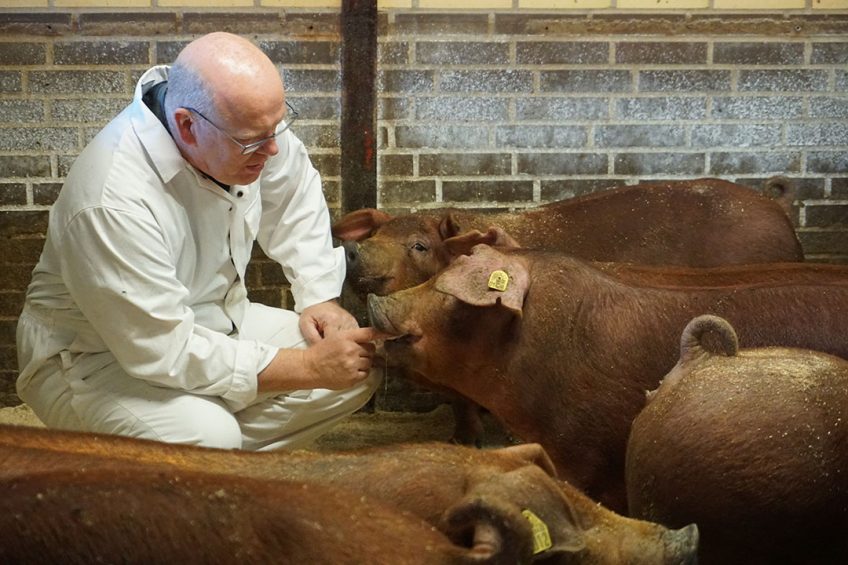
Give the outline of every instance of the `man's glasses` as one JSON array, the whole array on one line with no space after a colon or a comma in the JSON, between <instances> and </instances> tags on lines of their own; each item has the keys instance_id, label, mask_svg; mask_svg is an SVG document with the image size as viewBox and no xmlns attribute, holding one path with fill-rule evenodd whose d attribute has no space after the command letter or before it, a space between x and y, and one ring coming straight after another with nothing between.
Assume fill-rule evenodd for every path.
<instances>
[{"instance_id":1,"label":"man's glasses","mask_svg":"<svg viewBox=\"0 0 848 565\"><path fill-rule=\"evenodd\" d=\"M191 107L185 107L185 109L198 115L240 147L242 155L250 154L256 151L269 141L275 138L287 130L297 118L299 114L288 101L286 101L287 113L285 118L274 134L256 141L247 144L243 143L218 126L199 111Z\"/></svg>"}]
</instances>

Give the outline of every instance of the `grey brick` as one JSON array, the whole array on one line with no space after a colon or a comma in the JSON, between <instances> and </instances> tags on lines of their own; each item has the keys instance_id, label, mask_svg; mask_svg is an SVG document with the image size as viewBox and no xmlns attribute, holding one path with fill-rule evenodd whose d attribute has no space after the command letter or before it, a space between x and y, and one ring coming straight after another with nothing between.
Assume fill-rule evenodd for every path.
<instances>
[{"instance_id":1,"label":"grey brick","mask_svg":"<svg viewBox=\"0 0 848 565\"><path fill-rule=\"evenodd\" d=\"M588 133L586 128L581 126L537 125L529 125L525 126L501 126L496 128L496 146L501 147L511 147L528 148L532 147L545 148L580 148L586 146L588 139Z\"/></svg>"},{"instance_id":2,"label":"grey brick","mask_svg":"<svg viewBox=\"0 0 848 565\"><path fill-rule=\"evenodd\" d=\"M566 42L527 42L519 41L516 45L516 63L521 64L538 65L567 64L571 65L606 64L609 59L610 46L607 42L570 41Z\"/></svg>"},{"instance_id":3,"label":"grey brick","mask_svg":"<svg viewBox=\"0 0 848 565\"><path fill-rule=\"evenodd\" d=\"M506 65L509 61L509 47L508 43L482 42L456 42L452 41L438 42L429 42L416 42L415 47L415 61L420 64L451 65Z\"/></svg>"},{"instance_id":4,"label":"grey brick","mask_svg":"<svg viewBox=\"0 0 848 565\"><path fill-rule=\"evenodd\" d=\"M340 183L334 180L324 180L322 183L323 193L328 205L335 205L341 200L341 190Z\"/></svg>"},{"instance_id":5,"label":"grey brick","mask_svg":"<svg viewBox=\"0 0 848 565\"><path fill-rule=\"evenodd\" d=\"M496 176L509 175L511 171L511 158L509 154L501 153L463 153L455 154L440 153L436 154L420 154L419 159L419 176Z\"/></svg>"},{"instance_id":6,"label":"grey brick","mask_svg":"<svg viewBox=\"0 0 848 565\"><path fill-rule=\"evenodd\" d=\"M412 99L405 94L400 96L381 96L378 102L377 113L378 119L391 120L405 119L412 118L414 114L414 109Z\"/></svg>"},{"instance_id":7,"label":"grey brick","mask_svg":"<svg viewBox=\"0 0 848 565\"><path fill-rule=\"evenodd\" d=\"M396 42L396 41L378 43L378 65L403 65L408 64L410 59L409 54L409 43L405 41Z\"/></svg>"},{"instance_id":8,"label":"grey brick","mask_svg":"<svg viewBox=\"0 0 848 565\"><path fill-rule=\"evenodd\" d=\"M694 126L692 130L692 146L697 147L736 147L773 146L779 144L781 139L781 126L777 124L705 124Z\"/></svg>"},{"instance_id":9,"label":"grey brick","mask_svg":"<svg viewBox=\"0 0 848 565\"><path fill-rule=\"evenodd\" d=\"M52 118L59 122L72 122L90 125L107 123L119 113L130 103L131 99L127 98L117 99L112 98L108 99L58 99L53 101L51 113Z\"/></svg>"},{"instance_id":10,"label":"grey brick","mask_svg":"<svg viewBox=\"0 0 848 565\"><path fill-rule=\"evenodd\" d=\"M19 93L22 89L21 73L18 71L0 71L0 93Z\"/></svg>"},{"instance_id":11,"label":"grey brick","mask_svg":"<svg viewBox=\"0 0 848 565\"><path fill-rule=\"evenodd\" d=\"M339 97L335 95L327 96L317 96L313 95L305 96L297 96L293 93L287 93L287 100L298 112L301 120L320 120L339 119L341 112L341 101Z\"/></svg>"},{"instance_id":12,"label":"grey brick","mask_svg":"<svg viewBox=\"0 0 848 565\"><path fill-rule=\"evenodd\" d=\"M4 240L7 242L13 242L6 245L2 257L4 264L23 264L28 266L30 272L37 262L41 254L44 244L43 233L33 237L24 237ZM0 216L0 221L5 221L7 218ZM0 240L0 248L4 247L3 242Z\"/></svg>"},{"instance_id":13,"label":"grey brick","mask_svg":"<svg viewBox=\"0 0 848 565\"><path fill-rule=\"evenodd\" d=\"M509 119L508 107L508 100L503 98L477 97L419 97L416 101L416 110L415 115L417 119L438 122L466 121L501 122Z\"/></svg>"},{"instance_id":14,"label":"grey brick","mask_svg":"<svg viewBox=\"0 0 848 565\"><path fill-rule=\"evenodd\" d=\"M502 70L482 71L443 71L440 80L440 86L442 90L450 92L531 92L533 87L533 77L532 72L508 69Z\"/></svg>"},{"instance_id":15,"label":"grey brick","mask_svg":"<svg viewBox=\"0 0 848 565\"><path fill-rule=\"evenodd\" d=\"M282 16L281 28L276 32L284 36L339 36L341 32L341 23L338 11L319 12L307 10L301 13L287 10ZM386 17L384 13L378 13L377 18L378 29L385 29ZM267 22L273 26L274 22ZM254 13L253 15L263 15Z\"/></svg>"},{"instance_id":16,"label":"grey brick","mask_svg":"<svg viewBox=\"0 0 848 565\"><path fill-rule=\"evenodd\" d=\"M801 91L823 91L827 89L828 83L828 72L823 70L758 70L746 71L742 70L739 76L738 87L739 91L782 91L795 93Z\"/></svg>"},{"instance_id":17,"label":"grey brick","mask_svg":"<svg viewBox=\"0 0 848 565\"><path fill-rule=\"evenodd\" d=\"M831 178L831 194L834 198L841 199L848 199L848 178Z\"/></svg>"},{"instance_id":18,"label":"grey brick","mask_svg":"<svg viewBox=\"0 0 848 565\"><path fill-rule=\"evenodd\" d=\"M812 42L811 64L848 64L848 42Z\"/></svg>"},{"instance_id":19,"label":"grey brick","mask_svg":"<svg viewBox=\"0 0 848 565\"><path fill-rule=\"evenodd\" d=\"M15 155L13 156L0 156L0 178L27 177L49 177L51 169L48 156Z\"/></svg>"},{"instance_id":20,"label":"grey brick","mask_svg":"<svg viewBox=\"0 0 848 565\"><path fill-rule=\"evenodd\" d=\"M731 91L731 72L722 70L647 70L638 72L638 89L645 92L656 91L693 92L716 91Z\"/></svg>"},{"instance_id":21,"label":"grey brick","mask_svg":"<svg viewBox=\"0 0 848 565\"><path fill-rule=\"evenodd\" d=\"M606 174L608 167L608 155L596 153L518 153L518 173L536 175L576 175Z\"/></svg>"},{"instance_id":22,"label":"grey brick","mask_svg":"<svg viewBox=\"0 0 848 565\"><path fill-rule=\"evenodd\" d=\"M682 127L670 125L621 125L597 126L595 132L595 145L602 148L611 147L670 147L681 146L685 144L685 131Z\"/></svg>"},{"instance_id":23,"label":"grey brick","mask_svg":"<svg viewBox=\"0 0 848 565\"><path fill-rule=\"evenodd\" d=\"M124 73L120 71L32 71L30 75L30 88L32 92L42 94L53 94L66 95L70 93L101 94L108 93L119 93L124 92L126 83Z\"/></svg>"},{"instance_id":24,"label":"grey brick","mask_svg":"<svg viewBox=\"0 0 848 565\"><path fill-rule=\"evenodd\" d=\"M595 93L626 92L632 90L632 76L629 71L617 70L571 70L567 71L540 71L540 91L545 92L553 91L564 92L588 92Z\"/></svg>"},{"instance_id":25,"label":"grey brick","mask_svg":"<svg viewBox=\"0 0 848 565\"><path fill-rule=\"evenodd\" d=\"M748 65L799 65L804 63L804 47L803 43L747 42L716 42L714 45L713 64Z\"/></svg>"},{"instance_id":26,"label":"grey brick","mask_svg":"<svg viewBox=\"0 0 848 565\"><path fill-rule=\"evenodd\" d=\"M341 87L341 81L340 72L333 70L304 70L283 68L283 76L287 91L298 92L338 92Z\"/></svg>"},{"instance_id":27,"label":"grey brick","mask_svg":"<svg viewBox=\"0 0 848 565\"><path fill-rule=\"evenodd\" d=\"M848 71L837 70L835 73L835 86L837 91L843 92L848 89Z\"/></svg>"},{"instance_id":28,"label":"grey brick","mask_svg":"<svg viewBox=\"0 0 848 565\"><path fill-rule=\"evenodd\" d=\"M46 46L42 43L0 43L0 65L6 66L19 65L43 65L46 61Z\"/></svg>"},{"instance_id":29,"label":"grey brick","mask_svg":"<svg viewBox=\"0 0 848 565\"><path fill-rule=\"evenodd\" d=\"M76 159L77 155L70 155L64 154L57 157L58 165L58 176L62 178L66 177L71 167Z\"/></svg>"},{"instance_id":30,"label":"grey brick","mask_svg":"<svg viewBox=\"0 0 848 565\"><path fill-rule=\"evenodd\" d=\"M536 96L531 98L517 98L516 103L516 120L543 120L600 120L609 118L609 100L605 98L584 97L574 98Z\"/></svg>"},{"instance_id":31,"label":"grey brick","mask_svg":"<svg viewBox=\"0 0 848 565\"><path fill-rule=\"evenodd\" d=\"M789 124L787 127L787 145L813 146L821 146L819 145L831 146L848 145L848 128L844 122L836 122L805 124Z\"/></svg>"},{"instance_id":32,"label":"grey brick","mask_svg":"<svg viewBox=\"0 0 848 565\"><path fill-rule=\"evenodd\" d=\"M665 152L661 153L623 153L615 155L614 162L614 173L620 175L634 175L638 176L651 175L684 175L699 176L703 175L705 166L705 156L700 153L680 153Z\"/></svg>"},{"instance_id":33,"label":"grey brick","mask_svg":"<svg viewBox=\"0 0 848 565\"><path fill-rule=\"evenodd\" d=\"M43 236L47 229L48 213L45 211L0 211L0 242L4 238L16 238L32 235ZM6 257L6 254L0 254L0 257Z\"/></svg>"},{"instance_id":34,"label":"grey brick","mask_svg":"<svg viewBox=\"0 0 848 565\"><path fill-rule=\"evenodd\" d=\"M12 291L0 291L0 316L9 317L19 315L23 307L24 301L24 289L16 290Z\"/></svg>"},{"instance_id":35,"label":"grey brick","mask_svg":"<svg viewBox=\"0 0 848 565\"><path fill-rule=\"evenodd\" d=\"M11 128L2 130L3 134L0 138L0 150L7 151L46 150L67 150L76 148L78 136L76 129L66 128Z\"/></svg>"},{"instance_id":36,"label":"grey brick","mask_svg":"<svg viewBox=\"0 0 848 565\"><path fill-rule=\"evenodd\" d=\"M755 174L780 174L801 172L801 154L796 152L764 151L762 152L716 152L711 155L710 173L718 175Z\"/></svg>"},{"instance_id":37,"label":"grey brick","mask_svg":"<svg viewBox=\"0 0 848 565\"><path fill-rule=\"evenodd\" d=\"M310 153L310 159L315 167L323 177L335 177L340 175L340 156L335 153L319 153L314 151Z\"/></svg>"},{"instance_id":38,"label":"grey brick","mask_svg":"<svg viewBox=\"0 0 848 565\"><path fill-rule=\"evenodd\" d=\"M68 12L62 13L41 13L31 12L27 13L16 12L0 14L0 35L4 36L11 35L34 36L50 36L61 35L72 31L72 14Z\"/></svg>"},{"instance_id":39,"label":"grey brick","mask_svg":"<svg viewBox=\"0 0 848 565\"><path fill-rule=\"evenodd\" d=\"M49 183L33 183L33 203L37 205L52 205L58 196L62 186L62 183L58 182L51 182Z\"/></svg>"},{"instance_id":40,"label":"grey brick","mask_svg":"<svg viewBox=\"0 0 848 565\"><path fill-rule=\"evenodd\" d=\"M340 60L340 46L339 42L319 41L262 41L257 44L269 57L272 61L285 67L292 64L308 64L312 65L325 64L338 64Z\"/></svg>"},{"instance_id":41,"label":"grey brick","mask_svg":"<svg viewBox=\"0 0 848 565\"><path fill-rule=\"evenodd\" d=\"M433 91L435 81L434 71L406 70L388 70L378 72L377 77L377 90L380 92L392 92L413 93Z\"/></svg>"},{"instance_id":42,"label":"grey brick","mask_svg":"<svg viewBox=\"0 0 848 565\"><path fill-rule=\"evenodd\" d=\"M804 102L802 98L793 96L742 96L738 97L718 97L713 100L712 116L716 118L753 120L760 119L778 119L782 120L803 117L804 113Z\"/></svg>"},{"instance_id":43,"label":"grey brick","mask_svg":"<svg viewBox=\"0 0 848 565\"><path fill-rule=\"evenodd\" d=\"M804 253L809 262L811 255L822 254L844 253L844 249L848 249L848 230L840 229L818 229L816 230L799 230L798 235L802 245Z\"/></svg>"},{"instance_id":44,"label":"grey brick","mask_svg":"<svg viewBox=\"0 0 848 565\"><path fill-rule=\"evenodd\" d=\"M338 125L316 125L296 122L293 128L296 134L308 148L334 148L339 147L340 139L340 130Z\"/></svg>"},{"instance_id":45,"label":"grey brick","mask_svg":"<svg viewBox=\"0 0 848 565\"><path fill-rule=\"evenodd\" d=\"M825 118L848 118L848 97L843 96L841 97L819 97L811 98L810 107L810 114L812 117Z\"/></svg>"},{"instance_id":46,"label":"grey brick","mask_svg":"<svg viewBox=\"0 0 848 565\"><path fill-rule=\"evenodd\" d=\"M618 116L627 120L688 120L701 119L706 116L706 98L691 96L693 97L662 97L640 98L623 98L616 101L616 111Z\"/></svg>"},{"instance_id":47,"label":"grey brick","mask_svg":"<svg viewBox=\"0 0 848 565\"><path fill-rule=\"evenodd\" d=\"M189 40L177 41L165 40L167 41L157 41L155 45L154 54L154 63L159 64L170 64L176 59L179 53L189 42Z\"/></svg>"},{"instance_id":48,"label":"grey brick","mask_svg":"<svg viewBox=\"0 0 848 565\"><path fill-rule=\"evenodd\" d=\"M573 197L597 192L625 184L625 179L607 178L609 179L578 179L556 180L542 180L540 183L540 194L542 202L550 202L562 200Z\"/></svg>"},{"instance_id":49,"label":"grey brick","mask_svg":"<svg viewBox=\"0 0 848 565\"><path fill-rule=\"evenodd\" d=\"M250 36L261 33L281 33L282 12L248 12L220 11L222 12L187 12L182 15L182 26L184 32L192 34L200 34L218 31L223 31Z\"/></svg>"},{"instance_id":50,"label":"grey brick","mask_svg":"<svg viewBox=\"0 0 848 565\"><path fill-rule=\"evenodd\" d=\"M488 146L488 131L485 127L465 126L446 126L434 125L432 126L397 126L395 134L397 146L404 148L428 147L461 148L477 149Z\"/></svg>"},{"instance_id":51,"label":"grey brick","mask_svg":"<svg viewBox=\"0 0 848 565\"><path fill-rule=\"evenodd\" d=\"M6 123L17 124L29 122L38 122L43 121L45 115L44 102L37 100L0 100L0 123Z\"/></svg>"},{"instance_id":52,"label":"grey brick","mask_svg":"<svg viewBox=\"0 0 848 565\"><path fill-rule=\"evenodd\" d=\"M703 42L617 42L616 47L616 62L622 64L683 64L690 65L705 64L707 60L707 43Z\"/></svg>"},{"instance_id":53,"label":"grey brick","mask_svg":"<svg viewBox=\"0 0 848 565\"><path fill-rule=\"evenodd\" d=\"M91 36L149 36L174 34L178 33L177 16L174 12L99 12L89 13L83 12L78 15L79 29L83 34Z\"/></svg>"},{"instance_id":54,"label":"grey brick","mask_svg":"<svg viewBox=\"0 0 848 565\"><path fill-rule=\"evenodd\" d=\"M379 188L380 202L381 206L390 205L396 205L399 203L426 203L435 202L436 198L436 188L434 180L412 180L396 181L378 180Z\"/></svg>"},{"instance_id":55,"label":"grey brick","mask_svg":"<svg viewBox=\"0 0 848 565\"><path fill-rule=\"evenodd\" d=\"M22 183L0 183L0 205L22 205L27 204L26 185Z\"/></svg>"},{"instance_id":56,"label":"grey brick","mask_svg":"<svg viewBox=\"0 0 848 565\"><path fill-rule=\"evenodd\" d=\"M150 64L149 43L141 41L104 41L80 41L56 43L54 47L54 62L58 65L121 65Z\"/></svg>"},{"instance_id":57,"label":"grey brick","mask_svg":"<svg viewBox=\"0 0 848 565\"><path fill-rule=\"evenodd\" d=\"M459 34L464 36L475 34L483 35L488 33L488 14L464 14L460 13L442 14L408 14L400 13L395 16L395 33L400 36L445 35Z\"/></svg>"},{"instance_id":58,"label":"grey brick","mask_svg":"<svg viewBox=\"0 0 848 565\"><path fill-rule=\"evenodd\" d=\"M808 227L830 227L837 226L848 227L848 205L844 204L807 204L805 207L805 225Z\"/></svg>"},{"instance_id":59,"label":"grey brick","mask_svg":"<svg viewBox=\"0 0 848 565\"><path fill-rule=\"evenodd\" d=\"M848 154L843 151L810 151L807 155L807 171L812 173L841 174L848 173Z\"/></svg>"},{"instance_id":60,"label":"grey brick","mask_svg":"<svg viewBox=\"0 0 848 565\"><path fill-rule=\"evenodd\" d=\"M572 16L566 15L561 12L548 14L497 12L495 16L494 34L506 34L518 36L525 35L538 35L546 37L574 33L576 27L578 32L586 32L587 20L585 16Z\"/></svg>"},{"instance_id":61,"label":"grey brick","mask_svg":"<svg viewBox=\"0 0 848 565\"><path fill-rule=\"evenodd\" d=\"M388 154L384 152L378 156L378 174L380 177L389 176L412 176L414 170L413 155L409 154Z\"/></svg>"},{"instance_id":62,"label":"grey brick","mask_svg":"<svg viewBox=\"0 0 848 565\"><path fill-rule=\"evenodd\" d=\"M533 196L533 181L485 181L444 181L442 185L443 200L447 201L466 202L514 202L531 201Z\"/></svg>"}]
</instances>

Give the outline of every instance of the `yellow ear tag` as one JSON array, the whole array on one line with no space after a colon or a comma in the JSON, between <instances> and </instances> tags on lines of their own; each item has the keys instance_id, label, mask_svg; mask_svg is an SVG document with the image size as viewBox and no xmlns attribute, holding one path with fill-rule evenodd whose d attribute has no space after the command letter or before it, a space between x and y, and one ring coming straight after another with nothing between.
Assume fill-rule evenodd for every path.
<instances>
[{"instance_id":1,"label":"yellow ear tag","mask_svg":"<svg viewBox=\"0 0 848 565\"><path fill-rule=\"evenodd\" d=\"M530 522L533 536L533 554L535 555L551 548L553 544L549 532L547 525L536 515L528 509L524 509L522 513L526 519Z\"/></svg>"},{"instance_id":2,"label":"yellow ear tag","mask_svg":"<svg viewBox=\"0 0 848 565\"><path fill-rule=\"evenodd\" d=\"M501 270L494 270L490 275L488 282L488 288L500 291L502 292L506 290L509 281L509 277L507 273Z\"/></svg>"}]
</instances>

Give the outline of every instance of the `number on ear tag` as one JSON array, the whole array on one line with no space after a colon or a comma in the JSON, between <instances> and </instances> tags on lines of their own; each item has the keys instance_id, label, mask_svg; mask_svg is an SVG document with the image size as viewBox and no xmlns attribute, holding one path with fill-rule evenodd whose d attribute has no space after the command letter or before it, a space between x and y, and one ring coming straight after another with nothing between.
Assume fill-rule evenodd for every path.
<instances>
[{"instance_id":1,"label":"number on ear tag","mask_svg":"<svg viewBox=\"0 0 848 565\"><path fill-rule=\"evenodd\" d=\"M502 292L506 290L509 280L509 276L505 271L499 270L494 270L490 275L488 282L488 288Z\"/></svg>"},{"instance_id":2,"label":"number on ear tag","mask_svg":"<svg viewBox=\"0 0 848 565\"><path fill-rule=\"evenodd\" d=\"M524 509L522 513L526 519L530 522L533 536L533 554L535 555L551 548L553 544L550 535L547 525L536 515L528 509Z\"/></svg>"}]
</instances>

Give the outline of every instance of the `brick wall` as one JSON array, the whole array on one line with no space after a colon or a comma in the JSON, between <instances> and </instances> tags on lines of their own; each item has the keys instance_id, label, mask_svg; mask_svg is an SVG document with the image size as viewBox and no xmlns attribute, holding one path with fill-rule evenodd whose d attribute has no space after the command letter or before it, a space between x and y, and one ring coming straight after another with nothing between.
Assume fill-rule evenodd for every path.
<instances>
[{"instance_id":1,"label":"brick wall","mask_svg":"<svg viewBox=\"0 0 848 565\"><path fill-rule=\"evenodd\" d=\"M524 207L646 179L717 176L757 186L769 175L784 174L795 179L801 191L795 222L808 257L818 260L848 262L848 0L568 0L467 0L461 3L438 0L389 0L379 3L379 204L394 211L450 204L484 208ZM137 76L151 64L171 61L183 43L207 31L226 30L251 36L283 68L290 99L304 117L295 125L325 180L325 192L336 214L339 201L339 1L325 0L157 0L4 0L0 5L0 395L0 405L19 403L12 390L15 374L14 329L28 279L40 252L48 211L75 156L96 131L128 102ZM247 279L253 299L272 304L288 304L281 270L257 256Z\"/></svg>"}]
</instances>

